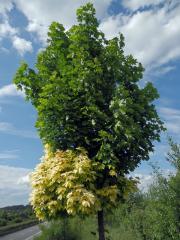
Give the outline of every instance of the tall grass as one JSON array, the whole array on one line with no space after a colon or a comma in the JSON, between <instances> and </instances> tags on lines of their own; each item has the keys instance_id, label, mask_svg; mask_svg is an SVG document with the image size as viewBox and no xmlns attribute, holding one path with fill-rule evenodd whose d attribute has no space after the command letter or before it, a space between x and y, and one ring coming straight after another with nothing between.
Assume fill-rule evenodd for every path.
<instances>
[{"instance_id":1,"label":"tall grass","mask_svg":"<svg viewBox=\"0 0 180 240\"><path fill-rule=\"evenodd\" d=\"M41 226L42 233L41 235L36 237L35 240L85 240L83 239L89 240L93 240L98 239L96 236L96 221L94 217L84 218L75 217L73 218L63 218L59 220L50 222L47 226Z\"/></svg>"},{"instance_id":2,"label":"tall grass","mask_svg":"<svg viewBox=\"0 0 180 240\"><path fill-rule=\"evenodd\" d=\"M97 225L97 220L95 216L83 218L78 217L70 218L66 218L56 221L51 222L48 227L46 226L42 226L42 234L34 239L39 240L98 240ZM124 215L124 211L123 207L119 207L113 211L113 213L106 216L106 240L142 240L141 235L137 230L132 228L132 225L130 225L129 218L125 219Z\"/></svg>"}]
</instances>

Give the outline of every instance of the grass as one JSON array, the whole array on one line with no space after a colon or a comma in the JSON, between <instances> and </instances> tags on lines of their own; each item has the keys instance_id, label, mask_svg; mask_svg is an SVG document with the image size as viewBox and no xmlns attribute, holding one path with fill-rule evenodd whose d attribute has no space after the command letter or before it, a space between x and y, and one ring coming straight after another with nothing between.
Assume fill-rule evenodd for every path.
<instances>
[{"instance_id":1,"label":"grass","mask_svg":"<svg viewBox=\"0 0 180 240\"><path fill-rule=\"evenodd\" d=\"M97 225L97 220L95 216L91 216L91 217L82 218L78 217L71 218L58 220L59 221L52 221L48 227L46 226L42 226L42 233L41 235L36 237L35 240L98 240ZM122 224L121 225L122 211L118 209L112 214L108 216L106 220L106 239L109 240L142 240L142 239L139 233L129 227L128 223L124 223L124 219Z\"/></svg>"}]
</instances>

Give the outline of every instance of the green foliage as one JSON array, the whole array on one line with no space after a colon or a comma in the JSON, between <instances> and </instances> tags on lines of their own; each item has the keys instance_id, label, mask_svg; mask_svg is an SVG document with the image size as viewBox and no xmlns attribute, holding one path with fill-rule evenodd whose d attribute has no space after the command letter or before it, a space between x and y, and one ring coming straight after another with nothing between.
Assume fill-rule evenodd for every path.
<instances>
[{"instance_id":1,"label":"green foliage","mask_svg":"<svg viewBox=\"0 0 180 240\"><path fill-rule=\"evenodd\" d=\"M175 142L171 139L173 138L169 138L170 151L168 153L167 159L179 172L180 170L180 144L174 143Z\"/></svg>"},{"instance_id":2,"label":"green foliage","mask_svg":"<svg viewBox=\"0 0 180 240\"><path fill-rule=\"evenodd\" d=\"M178 240L180 237L180 192L179 188L180 184L180 173L178 168L176 168L177 172L173 175L171 174L168 178L164 177L162 173L157 170L155 171L154 180L147 193L144 193L140 195L135 194L119 209L120 213L115 221L116 223L119 217L120 227L123 226L128 232L133 230L135 237L138 233L139 239L152 240L172 240L170 239ZM171 149L168 155L168 159L174 166L178 166L179 158L180 160L178 153L180 149L179 145L172 142L171 139L170 145ZM114 218L116 215L115 211Z\"/></svg>"},{"instance_id":3,"label":"green foliage","mask_svg":"<svg viewBox=\"0 0 180 240\"><path fill-rule=\"evenodd\" d=\"M7 225L7 221L5 219L1 219L0 217L0 227L5 226Z\"/></svg>"},{"instance_id":4,"label":"green foliage","mask_svg":"<svg viewBox=\"0 0 180 240\"><path fill-rule=\"evenodd\" d=\"M98 28L99 24L95 16L95 8L89 3L77 10L77 18L78 24L66 31L62 25L56 22L52 23L49 29L48 38L48 46L38 56L36 66L36 70L30 69L26 63L23 63L18 70L13 82L17 85L18 89L24 89L28 100L30 100L37 110L38 114L38 119L36 124L43 142L51 145L55 150L82 147L86 149L90 158L94 158L104 163L106 167L110 164L114 165L120 174L127 173L135 168L142 159L149 159L149 152L153 150L152 140L159 140L159 133L163 128L152 101L158 97L158 93L150 82L142 89L137 85L143 74L143 67L131 55L125 56L123 48L124 46L124 39L121 34L117 37L110 40L105 39L104 35Z\"/></svg>"}]
</instances>

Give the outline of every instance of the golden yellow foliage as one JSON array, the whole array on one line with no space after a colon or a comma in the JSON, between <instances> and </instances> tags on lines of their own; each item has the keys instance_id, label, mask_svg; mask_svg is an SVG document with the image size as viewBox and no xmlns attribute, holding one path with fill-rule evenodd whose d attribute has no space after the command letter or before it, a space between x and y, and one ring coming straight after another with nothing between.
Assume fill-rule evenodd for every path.
<instances>
[{"instance_id":1,"label":"golden yellow foliage","mask_svg":"<svg viewBox=\"0 0 180 240\"><path fill-rule=\"evenodd\" d=\"M31 203L33 206L36 214L39 219L43 219L49 217L53 217L57 214L62 211L66 211L70 214L83 213L90 213L96 209L97 210L100 206L99 202L97 198L94 194L90 187L93 183L96 178L96 174L93 168L92 162L87 156L86 152L82 149L78 149L75 151L70 150L64 151L58 151L54 154L51 153L48 145L46 145L45 151L45 155L40 163L32 174L31 178L32 190L31 199Z\"/></svg>"},{"instance_id":2,"label":"golden yellow foliage","mask_svg":"<svg viewBox=\"0 0 180 240\"><path fill-rule=\"evenodd\" d=\"M78 148L75 150L57 151L54 153L51 152L50 148L47 144L45 147L45 156L41 159L41 163L36 168L31 177L32 192L30 200L37 217L42 220L48 218L53 218L62 212L66 212L71 215L80 214L91 214L96 212L102 208L103 201L110 206L115 204L119 193L117 185L111 185L97 189L95 184L98 170L102 170L104 167L102 164L88 158L86 151L84 149ZM114 169L110 167L109 172L109 176L118 176Z\"/></svg>"}]
</instances>

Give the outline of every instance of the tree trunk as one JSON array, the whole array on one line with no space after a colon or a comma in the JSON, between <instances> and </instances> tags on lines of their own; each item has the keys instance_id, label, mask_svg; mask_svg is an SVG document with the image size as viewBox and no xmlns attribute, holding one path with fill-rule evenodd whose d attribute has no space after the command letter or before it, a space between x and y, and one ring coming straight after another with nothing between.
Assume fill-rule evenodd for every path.
<instances>
[{"instance_id":1,"label":"tree trunk","mask_svg":"<svg viewBox=\"0 0 180 240\"><path fill-rule=\"evenodd\" d=\"M99 236L99 240L105 240L105 236L104 225L104 215L103 210L99 211L98 212L98 228Z\"/></svg>"},{"instance_id":2,"label":"tree trunk","mask_svg":"<svg viewBox=\"0 0 180 240\"><path fill-rule=\"evenodd\" d=\"M68 239L66 238L67 232L67 226L68 222L67 219L68 221L67 216L64 216L63 221L63 233L62 231L63 235L63 240L64 240Z\"/></svg>"}]
</instances>

